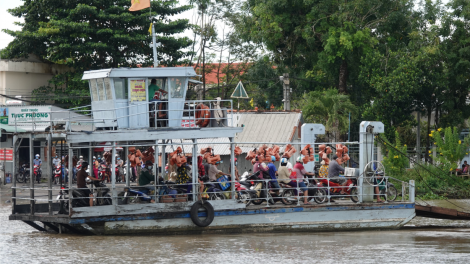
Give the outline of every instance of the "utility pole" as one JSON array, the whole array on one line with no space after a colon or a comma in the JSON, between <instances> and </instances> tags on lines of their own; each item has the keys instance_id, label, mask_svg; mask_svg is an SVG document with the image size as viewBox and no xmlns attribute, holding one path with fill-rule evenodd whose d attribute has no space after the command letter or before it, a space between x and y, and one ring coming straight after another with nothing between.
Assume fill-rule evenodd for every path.
<instances>
[{"instance_id":1,"label":"utility pole","mask_svg":"<svg viewBox=\"0 0 470 264\"><path fill-rule=\"evenodd\" d=\"M291 89L289 85L289 75L288 73L284 73L282 77L281 75L281 81L283 81L283 94L284 110L289 111L290 111L290 105Z\"/></svg>"},{"instance_id":2,"label":"utility pole","mask_svg":"<svg viewBox=\"0 0 470 264\"><path fill-rule=\"evenodd\" d=\"M417 140L416 144L417 162L420 163L421 163L421 157L420 140L420 113L418 110L417 115Z\"/></svg>"},{"instance_id":3,"label":"utility pole","mask_svg":"<svg viewBox=\"0 0 470 264\"><path fill-rule=\"evenodd\" d=\"M157 44L156 40L156 36L155 27L153 23L152 24L152 44L149 46L152 47L153 51L154 67L156 68L158 66L159 62L157 56L157 47L160 47L161 45L161 43L159 41Z\"/></svg>"}]
</instances>

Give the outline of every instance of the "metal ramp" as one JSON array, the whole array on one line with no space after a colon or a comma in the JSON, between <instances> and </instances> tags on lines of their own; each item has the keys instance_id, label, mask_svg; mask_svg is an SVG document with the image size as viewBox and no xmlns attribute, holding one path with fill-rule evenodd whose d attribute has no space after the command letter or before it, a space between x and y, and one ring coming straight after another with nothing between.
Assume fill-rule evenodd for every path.
<instances>
[{"instance_id":1,"label":"metal ramp","mask_svg":"<svg viewBox=\"0 0 470 264\"><path fill-rule=\"evenodd\" d=\"M416 217L417 216L432 218L444 219L457 220L470 220L470 213L465 212L447 208L435 206L429 206L431 205L425 206L415 204Z\"/></svg>"}]
</instances>

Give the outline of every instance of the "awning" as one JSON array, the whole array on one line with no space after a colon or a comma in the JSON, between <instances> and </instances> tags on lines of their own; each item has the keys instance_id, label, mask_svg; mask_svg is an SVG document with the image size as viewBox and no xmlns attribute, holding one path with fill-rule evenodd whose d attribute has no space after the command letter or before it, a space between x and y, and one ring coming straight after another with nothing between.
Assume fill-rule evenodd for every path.
<instances>
[{"instance_id":1,"label":"awning","mask_svg":"<svg viewBox=\"0 0 470 264\"><path fill-rule=\"evenodd\" d=\"M22 132L26 132L26 130L19 127L19 125L15 130L15 127L14 126L10 126L5 124L0 124L0 129L1 129L8 133Z\"/></svg>"}]
</instances>

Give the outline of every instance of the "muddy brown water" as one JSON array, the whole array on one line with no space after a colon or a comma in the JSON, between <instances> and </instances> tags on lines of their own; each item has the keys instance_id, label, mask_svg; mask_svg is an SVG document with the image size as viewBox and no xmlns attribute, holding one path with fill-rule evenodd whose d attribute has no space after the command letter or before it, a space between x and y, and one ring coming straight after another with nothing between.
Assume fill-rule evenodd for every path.
<instances>
[{"instance_id":1,"label":"muddy brown water","mask_svg":"<svg viewBox=\"0 0 470 264\"><path fill-rule=\"evenodd\" d=\"M8 216L11 212L11 205L5 203L6 199L0 199L0 263L208 263L343 263L470 263L470 221L456 221L416 217L404 229L388 231L376 231L299 233L208 235L172 236L87 236L41 233L19 221L9 221Z\"/></svg>"}]
</instances>

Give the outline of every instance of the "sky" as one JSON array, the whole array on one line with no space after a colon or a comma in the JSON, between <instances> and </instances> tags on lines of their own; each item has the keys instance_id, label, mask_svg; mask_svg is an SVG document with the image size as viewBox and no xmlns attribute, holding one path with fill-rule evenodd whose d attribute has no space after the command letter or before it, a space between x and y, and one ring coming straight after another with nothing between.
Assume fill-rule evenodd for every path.
<instances>
[{"instance_id":1,"label":"sky","mask_svg":"<svg viewBox=\"0 0 470 264\"><path fill-rule=\"evenodd\" d=\"M22 22L22 19L20 19L16 17L14 17L7 12L7 9L13 8L22 5L23 1L19 0L0 0L0 30L7 29L15 30L19 30L22 28L13 24L15 23L13 22ZM13 37L3 32L0 32L0 49L6 48L7 44L13 40Z\"/></svg>"}]
</instances>

